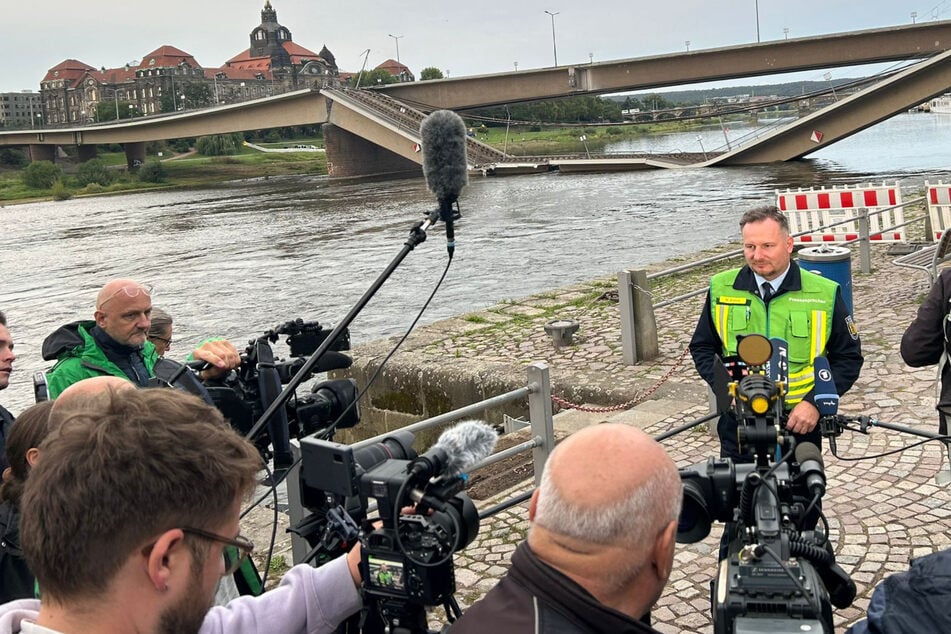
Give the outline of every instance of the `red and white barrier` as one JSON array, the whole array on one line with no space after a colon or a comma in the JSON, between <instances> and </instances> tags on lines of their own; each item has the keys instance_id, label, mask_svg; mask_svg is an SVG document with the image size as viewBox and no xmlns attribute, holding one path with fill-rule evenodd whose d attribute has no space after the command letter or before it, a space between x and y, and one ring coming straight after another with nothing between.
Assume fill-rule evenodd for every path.
<instances>
[{"instance_id":1,"label":"red and white barrier","mask_svg":"<svg viewBox=\"0 0 951 634\"><path fill-rule=\"evenodd\" d=\"M931 236L934 241L940 240L942 233L951 226L951 184L947 184L942 182L932 185L926 181L925 184L927 192L928 205L928 209L931 225Z\"/></svg>"},{"instance_id":2,"label":"red and white barrier","mask_svg":"<svg viewBox=\"0 0 951 634\"><path fill-rule=\"evenodd\" d=\"M795 238L795 243L808 244L820 242L829 243L842 243L859 238L858 219L864 209L869 213L870 240L879 241L905 241L905 228L901 227L883 233L884 229L904 223L901 193L897 183L892 186L859 185L852 187L807 189L776 191L778 208L788 216L791 234L806 233ZM826 226L839 222L844 222L833 227Z\"/></svg>"}]
</instances>

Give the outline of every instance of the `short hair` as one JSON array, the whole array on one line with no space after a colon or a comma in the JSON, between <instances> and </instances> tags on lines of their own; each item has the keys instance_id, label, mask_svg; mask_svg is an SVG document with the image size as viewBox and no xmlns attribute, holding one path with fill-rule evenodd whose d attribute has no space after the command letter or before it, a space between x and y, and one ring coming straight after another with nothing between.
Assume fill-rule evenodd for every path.
<instances>
[{"instance_id":1,"label":"short hair","mask_svg":"<svg viewBox=\"0 0 951 634\"><path fill-rule=\"evenodd\" d=\"M749 210L742 215L739 224L741 231L746 224L760 222L771 219L777 222L784 233L789 234L790 230L787 216L783 213L775 206L766 205L754 208Z\"/></svg>"},{"instance_id":2,"label":"short hair","mask_svg":"<svg viewBox=\"0 0 951 634\"><path fill-rule=\"evenodd\" d=\"M5 315L2 310L1 312L0 310L0 325L7 326L7 320Z\"/></svg>"},{"instance_id":3,"label":"short hair","mask_svg":"<svg viewBox=\"0 0 951 634\"><path fill-rule=\"evenodd\" d=\"M147 334L148 337L162 337L167 329L173 326L173 318L165 311L157 307L153 306L151 311L150 318L151 325Z\"/></svg>"},{"instance_id":4,"label":"short hair","mask_svg":"<svg viewBox=\"0 0 951 634\"><path fill-rule=\"evenodd\" d=\"M27 460L27 453L30 449L39 447L48 434L48 423L49 415L54 402L48 400L39 402L25 410L18 416L10 429L10 433L6 440L5 453L10 469L11 477L0 486L0 501L8 501L18 506L22 495L24 486L30 470L30 466Z\"/></svg>"},{"instance_id":5,"label":"short hair","mask_svg":"<svg viewBox=\"0 0 951 634\"><path fill-rule=\"evenodd\" d=\"M676 469L660 469L654 472L628 497L622 498L605 507L594 509L580 501L567 499L562 495L550 474L547 463L542 475L535 518L535 522L549 531L601 545L644 544L666 525L679 517L682 500L682 482Z\"/></svg>"},{"instance_id":6,"label":"short hair","mask_svg":"<svg viewBox=\"0 0 951 634\"><path fill-rule=\"evenodd\" d=\"M56 603L101 597L132 553L160 534L173 528L190 527L213 531L229 518L237 501L252 492L261 462L256 448L229 427L218 410L181 391L166 389L115 391L109 390L86 402L83 411L76 411L41 444L42 457L26 482L21 508L21 548L44 593Z\"/></svg>"}]
</instances>

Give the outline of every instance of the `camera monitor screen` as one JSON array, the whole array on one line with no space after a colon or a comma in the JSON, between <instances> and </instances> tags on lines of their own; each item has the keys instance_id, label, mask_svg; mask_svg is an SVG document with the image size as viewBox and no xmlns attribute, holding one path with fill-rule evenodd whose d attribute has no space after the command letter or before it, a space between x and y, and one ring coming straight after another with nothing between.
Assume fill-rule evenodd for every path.
<instances>
[{"instance_id":1,"label":"camera monitor screen","mask_svg":"<svg viewBox=\"0 0 951 634\"><path fill-rule=\"evenodd\" d=\"M370 556L368 559L369 569L369 583L377 588L401 591L404 589L403 570L403 566L401 562L382 559Z\"/></svg>"}]
</instances>

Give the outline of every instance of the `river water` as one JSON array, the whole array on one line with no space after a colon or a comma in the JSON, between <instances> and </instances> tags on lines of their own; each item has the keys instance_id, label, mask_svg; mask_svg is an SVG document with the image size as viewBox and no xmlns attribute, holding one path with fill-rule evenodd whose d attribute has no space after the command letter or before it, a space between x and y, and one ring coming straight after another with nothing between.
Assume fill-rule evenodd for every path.
<instances>
[{"instance_id":1,"label":"river water","mask_svg":"<svg viewBox=\"0 0 951 634\"><path fill-rule=\"evenodd\" d=\"M7 314L19 355L10 387L0 401L16 413L32 402L31 373L49 365L39 358L43 338L62 323L92 316L95 295L105 280L122 276L154 285L153 303L171 313L177 323L171 357L182 358L204 335L224 335L241 347L253 336L296 316L331 324L342 318L401 248L412 223L435 204L422 179L368 183L333 182L323 177L291 177L237 181L201 190L142 193L0 207L3 282L0 286L0 308ZM904 188L920 188L924 180L948 180L951 169L951 116L920 114L901 115L794 163L763 166L563 176L557 173L507 178L473 178L460 199L463 217L456 227L457 251L448 277L423 319L424 323L627 268L638 267L736 239L739 213L752 206L772 202L777 188L898 180ZM402 333L431 290L446 262L445 240L440 226L408 257L350 328L355 342ZM699 151L698 133L707 152L723 143L723 129L646 137L607 147L606 151ZM750 132L749 127L732 124L732 142Z\"/></svg>"}]
</instances>

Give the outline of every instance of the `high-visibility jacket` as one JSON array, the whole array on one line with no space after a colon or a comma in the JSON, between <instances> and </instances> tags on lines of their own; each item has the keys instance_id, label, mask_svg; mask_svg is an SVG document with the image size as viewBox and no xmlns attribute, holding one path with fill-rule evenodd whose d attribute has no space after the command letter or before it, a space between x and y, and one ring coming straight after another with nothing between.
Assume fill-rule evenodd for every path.
<instances>
[{"instance_id":1,"label":"high-visibility jacket","mask_svg":"<svg viewBox=\"0 0 951 634\"><path fill-rule=\"evenodd\" d=\"M737 354L737 335L760 334L770 338L783 338L788 344L789 374L785 401L787 408L791 408L803 399L814 387L814 358L823 356L832 330L832 322L838 283L801 269L802 290L777 294L766 305L759 296L745 290L739 290L733 287L738 271L734 270L716 274L711 281L711 309L714 326L724 346L723 356L732 356Z\"/></svg>"}]
</instances>

